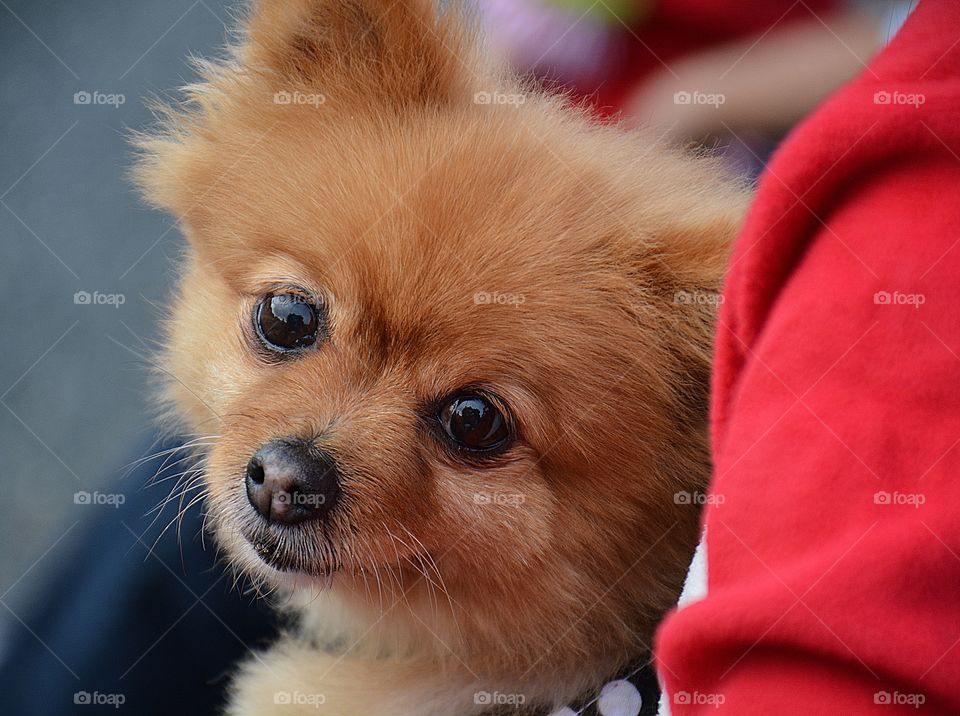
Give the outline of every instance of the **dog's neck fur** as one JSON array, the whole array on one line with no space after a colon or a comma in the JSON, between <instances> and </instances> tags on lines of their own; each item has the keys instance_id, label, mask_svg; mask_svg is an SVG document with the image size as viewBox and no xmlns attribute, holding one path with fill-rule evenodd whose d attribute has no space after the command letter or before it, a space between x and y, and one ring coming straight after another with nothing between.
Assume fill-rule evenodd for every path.
<instances>
[{"instance_id":1,"label":"dog's neck fur","mask_svg":"<svg viewBox=\"0 0 960 716\"><path fill-rule=\"evenodd\" d=\"M534 651L521 645L530 635L492 631L496 626L479 624L478 614L469 614L434 586L395 593L388 587L383 595L369 594L370 589L377 590L376 583L362 586L349 576L339 575L329 585L305 586L286 592L279 606L294 620L296 638L317 651L348 659L402 661L433 664L439 672L464 679L498 683L503 693L522 693L532 700L572 701L585 691L622 670L626 664L643 662L648 655L641 647L631 659L625 659L615 648L605 649L602 643L595 644L595 652L572 660L567 649L546 645ZM562 628L558 625L554 638L562 640ZM518 657L524 653L532 653L526 661Z\"/></svg>"}]
</instances>

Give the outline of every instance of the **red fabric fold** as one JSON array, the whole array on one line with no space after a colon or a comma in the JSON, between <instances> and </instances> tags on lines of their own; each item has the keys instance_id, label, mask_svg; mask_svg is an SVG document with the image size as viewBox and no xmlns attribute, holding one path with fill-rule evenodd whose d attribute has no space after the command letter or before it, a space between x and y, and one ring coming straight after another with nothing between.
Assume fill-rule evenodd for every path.
<instances>
[{"instance_id":1,"label":"red fabric fold","mask_svg":"<svg viewBox=\"0 0 960 716\"><path fill-rule=\"evenodd\" d=\"M853 82L834 95L795 131L770 162L734 254L717 338L712 415L715 473L712 489L726 498L708 507L709 595L673 614L659 631L656 650L674 714L835 714L960 713L960 521L955 517L960 495L960 2L924 0L889 47Z\"/></svg>"}]
</instances>

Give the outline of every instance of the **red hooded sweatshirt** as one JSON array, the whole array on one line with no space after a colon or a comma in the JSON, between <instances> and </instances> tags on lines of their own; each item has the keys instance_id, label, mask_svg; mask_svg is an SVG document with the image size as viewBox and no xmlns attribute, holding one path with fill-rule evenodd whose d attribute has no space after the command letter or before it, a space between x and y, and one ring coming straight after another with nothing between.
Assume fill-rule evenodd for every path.
<instances>
[{"instance_id":1,"label":"red hooded sweatshirt","mask_svg":"<svg viewBox=\"0 0 960 716\"><path fill-rule=\"evenodd\" d=\"M960 1L923 0L893 41L863 72L800 125L769 164L733 256L718 330L712 415L715 472L706 517L708 596L673 613L657 635L657 662L674 716L697 714L831 715L960 714Z\"/></svg>"}]
</instances>

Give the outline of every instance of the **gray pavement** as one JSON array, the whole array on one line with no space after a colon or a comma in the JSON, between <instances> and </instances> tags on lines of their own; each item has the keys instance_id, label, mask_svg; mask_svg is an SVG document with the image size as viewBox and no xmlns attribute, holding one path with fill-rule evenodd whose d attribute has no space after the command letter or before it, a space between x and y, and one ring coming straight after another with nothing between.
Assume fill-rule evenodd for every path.
<instances>
[{"instance_id":1,"label":"gray pavement","mask_svg":"<svg viewBox=\"0 0 960 716\"><path fill-rule=\"evenodd\" d=\"M152 94L165 95L194 76L186 57L190 54L209 55L224 43L231 5L217 0L0 0L0 465L0 602L0 624L7 628L67 552L63 548L104 505L77 504L77 492L115 491L124 464L136 457L152 433L145 364L138 356L157 336L159 310L169 290L182 240L170 218L144 208L125 176L132 160L125 133L151 123L142 99Z\"/></svg>"}]
</instances>

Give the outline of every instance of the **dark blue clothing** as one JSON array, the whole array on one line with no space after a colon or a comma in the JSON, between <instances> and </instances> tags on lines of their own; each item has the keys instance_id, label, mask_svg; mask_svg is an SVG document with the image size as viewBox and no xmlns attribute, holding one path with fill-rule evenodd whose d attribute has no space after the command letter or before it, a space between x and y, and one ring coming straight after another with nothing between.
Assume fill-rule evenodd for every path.
<instances>
[{"instance_id":1,"label":"dark blue clothing","mask_svg":"<svg viewBox=\"0 0 960 716\"><path fill-rule=\"evenodd\" d=\"M168 529L150 554L149 549L180 507L174 502L149 530L154 515L145 516L169 493L172 481L145 487L163 460L159 459L138 467L119 484L126 501L118 508L107 504L91 506L89 523L77 525L43 562L59 562L56 575L29 610L17 609L26 626L10 617L11 631L0 669L0 714L7 716L64 716L68 714L112 714L208 716L219 711L233 666L253 648L262 648L275 638L277 627L265 603L232 587L233 577L217 559L210 535L201 546L201 506L192 507L184 517L179 544L175 527ZM123 705L116 709L117 695L122 696Z\"/></svg>"}]
</instances>

